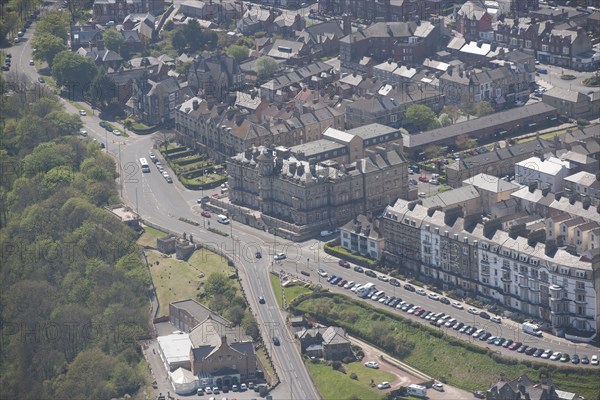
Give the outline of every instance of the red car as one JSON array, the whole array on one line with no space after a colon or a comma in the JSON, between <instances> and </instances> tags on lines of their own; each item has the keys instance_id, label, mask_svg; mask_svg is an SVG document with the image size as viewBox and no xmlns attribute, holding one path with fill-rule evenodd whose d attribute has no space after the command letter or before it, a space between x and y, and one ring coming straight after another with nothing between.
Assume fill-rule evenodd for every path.
<instances>
[{"instance_id":1,"label":"red car","mask_svg":"<svg viewBox=\"0 0 600 400\"><path fill-rule=\"evenodd\" d=\"M520 342L515 342L511 344L508 348L509 350L513 350L513 351L517 349L522 346L522 343Z\"/></svg>"},{"instance_id":2,"label":"red car","mask_svg":"<svg viewBox=\"0 0 600 400\"><path fill-rule=\"evenodd\" d=\"M346 280L341 280L343 281L339 282L338 286L341 287L342 287L348 283L348 281Z\"/></svg>"},{"instance_id":3,"label":"red car","mask_svg":"<svg viewBox=\"0 0 600 400\"><path fill-rule=\"evenodd\" d=\"M350 268L350 263L344 260L339 260L338 264L343 267L346 268Z\"/></svg>"},{"instance_id":4,"label":"red car","mask_svg":"<svg viewBox=\"0 0 600 400\"><path fill-rule=\"evenodd\" d=\"M430 181L429 180L426 176L420 176L419 179L419 181L426 183Z\"/></svg>"},{"instance_id":5,"label":"red car","mask_svg":"<svg viewBox=\"0 0 600 400\"><path fill-rule=\"evenodd\" d=\"M204 217L209 218L211 217L211 215L208 211L204 210L206 211L202 211L201 215Z\"/></svg>"}]
</instances>

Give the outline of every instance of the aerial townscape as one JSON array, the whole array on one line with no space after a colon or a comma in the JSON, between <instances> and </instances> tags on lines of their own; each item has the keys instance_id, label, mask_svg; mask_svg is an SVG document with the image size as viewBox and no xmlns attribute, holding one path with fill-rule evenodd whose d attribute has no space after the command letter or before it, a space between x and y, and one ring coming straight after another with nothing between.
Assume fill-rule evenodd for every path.
<instances>
[{"instance_id":1,"label":"aerial townscape","mask_svg":"<svg viewBox=\"0 0 600 400\"><path fill-rule=\"evenodd\" d=\"M600 0L3 0L0 9L0 389L0 399L131 400L390 400L399 399L466 400L600 400Z\"/></svg>"}]
</instances>

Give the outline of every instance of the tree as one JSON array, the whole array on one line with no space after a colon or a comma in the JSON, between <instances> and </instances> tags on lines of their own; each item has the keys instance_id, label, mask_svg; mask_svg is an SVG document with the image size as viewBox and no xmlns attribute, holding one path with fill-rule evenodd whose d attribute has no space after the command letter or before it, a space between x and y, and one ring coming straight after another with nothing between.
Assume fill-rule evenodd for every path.
<instances>
[{"instance_id":1,"label":"tree","mask_svg":"<svg viewBox=\"0 0 600 400\"><path fill-rule=\"evenodd\" d=\"M185 39L187 45L193 53L203 48L205 39L203 32L197 20L194 19L183 26L181 31Z\"/></svg>"},{"instance_id":2,"label":"tree","mask_svg":"<svg viewBox=\"0 0 600 400\"><path fill-rule=\"evenodd\" d=\"M233 58L239 63L248 58L249 50L248 48L243 46L237 45L232 45L227 48L226 53L228 55Z\"/></svg>"},{"instance_id":3,"label":"tree","mask_svg":"<svg viewBox=\"0 0 600 400\"><path fill-rule=\"evenodd\" d=\"M474 104L473 108L475 113L478 117L480 117L491 114L495 111L494 110L490 103L486 101L482 101Z\"/></svg>"},{"instance_id":4,"label":"tree","mask_svg":"<svg viewBox=\"0 0 600 400\"><path fill-rule=\"evenodd\" d=\"M181 54L184 50L186 48L187 42L184 34L182 30L177 30L174 34L171 39L171 43L174 48Z\"/></svg>"},{"instance_id":5,"label":"tree","mask_svg":"<svg viewBox=\"0 0 600 400\"><path fill-rule=\"evenodd\" d=\"M276 61L272 58L268 56L262 56L256 60L255 67L255 71L259 80L265 80L270 78L278 71L279 67Z\"/></svg>"},{"instance_id":6,"label":"tree","mask_svg":"<svg viewBox=\"0 0 600 400\"><path fill-rule=\"evenodd\" d=\"M450 105L446 105L442 110L442 113L447 115L450 119L452 124L456 123L457 119L462 115L461 111L458 107Z\"/></svg>"},{"instance_id":7,"label":"tree","mask_svg":"<svg viewBox=\"0 0 600 400\"><path fill-rule=\"evenodd\" d=\"M47 62L50 68L56 55L61 52L67 50L66 45L62 39L49 33L42 33L34 36L31 46L37 50L33 54L34 59Z\"/></svg>"},{"instance_id":8,"label":"tree","mask_svg":"<svg viewBox=\"0 0 600 400\"><path fill-rule=\"evenodd\" d=\"M447 126L452 125L452 121L448 114L442 113L438 118L439 124L443 127Z\"/></svg>"},{"instance_id":9,"label":"tree","mask_svg":"<svg viewBox=\"0 0 600 400\"><path fill-rule=\"evenodd\" d=\"M112 100L116 98L116 85L113 79L105 74L104 71L99 72L91 83L88 95L90 96L90 100L94 103L98 105L102 108L105 108Z\"/></svg>"},{"instance_id":10,"label":"tree","mask_svg":"<svg viewBox=\"0 0 600 400\"><path fill-rule=\"evenodd\" d=\"M440 146L434 145L428 145L424 150L425 155L426 153L427 158L433 158L441 156L444 152L443 150Z\"/></svg>"},{"instance_id":11,"label":"tree","mask_svg":"<svg viewBox=\"0 0 600 400\"><path fill-rule=\"evenodd\" d=\"M431 129L437 126L438 122L435 114L429 107L420 104L416 104L409 107L406 112L405 116L415 128L416 130L421 131Z\"/></svg>"},{"instance_id":12,"label":"tree","mask_svg":"<svg viewBox=\"0 0 600 400\"><path fill-rule=\"evenodd\" d=\"M92 59L69 51L64 51L55 56L51 71L54 78L59 86L68 86L69 90L77 94L82 94L88 91L90 84L97 74L97 68Z\"/></svg>"},{"instance_id":13,"label":"tree","mask_svg":"<svg viewBox=\"0 0 600 400\"><path fill-rule=\"evenodd\" d=\"M41 18L39 22L36 25L36 29L35 34L38 35L45 33L48 33L62 39L65 44L66 44L70 26L69 20L65 17L67 16L57 12L53 12L55 13L50 13Z\"/></svg>"},{"instance_id":14,"label":"tree","mask_svg":"<svg viewBox=\"0 0 600 400\"><path fill-rule=\"evenodd\" d=\"M107 29L102 34L105 45L108 49L119 53L124 43L124 39L122 35L115 29Z\"/></svg>"}]
</instances>

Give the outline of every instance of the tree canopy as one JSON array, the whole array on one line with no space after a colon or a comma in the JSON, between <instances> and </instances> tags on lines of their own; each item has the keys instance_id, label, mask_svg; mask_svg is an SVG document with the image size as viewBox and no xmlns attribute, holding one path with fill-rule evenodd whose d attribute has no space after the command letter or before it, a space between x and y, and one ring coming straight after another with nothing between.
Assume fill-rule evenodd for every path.
<instances>
[{"instance_id":1,"label":"tree canopy","mask_svg":"<svg viewBox=\"0 0 600 400\"><path fill-rule=\"evenodd\" d=\"M410 106L406 111L405 116L417 131L423 131L435 128L439 126L439 123L434 112L428 107L424 105L419 104L415 104Z\"/></svg>"},{"instance_id":2,"label":"tree canopy","mask_svg":"<svg viewBox=\"0 0 600 400\"><path fill-rule=\"evenodd\" d=\"M78 115L66 114L55 96L40 97L26 92L22 96L8 96L2 101L0 139L0 162L4 167L4 176L0 183L0 237L4 249L0 274L0 319L4 322L0 382L3 397L28 399L49 398L72 399L86 398L101 399L122 398L126 393L133 394L144 383L138 367L142 359L135 340L148 331L147 288L149 277L135 244L137 234L101 207L118 202L115 184L115 163L94 143L71 134L82 126ZM23 341L24 332L37 339Z\"/></svg>"},{"instance_id":3,"label":"tree canopy","mask_svg":"<svg viewBox=\"0 0 600 400\"><path fill-rule=\"evenodd\" d=\"M255 71L259 80L269 79L277 72L279 68L277 62L272 58L268 56L262 56L256 60L255 65Z\"/></svg>"},{"instance_id":4,"label":"tree canopy","mask_svg":"<svg viewBox=\"0 0 600 400\"><path fill-rule=\"evenodd\" d=\"M122 35L115 29L107 29L102 33L104 43L106 48L115 52L120 53L122 47L124 43L124 39Z\"/></svg>"},{"instance_id":5,"label":"tree canopy","mask_svg":"<svg viewBox=\"0 0 600 400\"><path fill-rule=\"evenodd\" d=\"M226 53L228 55L233 58L239 63L243 61L248 58L249 53L249 49L247 47L239 45L232 45L227 48Z\"/></svg>"},{"instance_id":6,"label":"tree canopy","mask_svg":"<svg viewBox=\"0 0 600 400\"><path fill-rule=\"evenodd\" d=\"M88 90L92 81L95 77L98 71L96 66L91 58L85 57L69 51L63 51L55 56L51 71L58 85L62 86L66 86L75 93L83 93Z\"/></svg>"},{"instance_id":7,"label":"tree canopy","mask_svg":"<svg viewBox=\"0 0 600 400\"><path fill-rule=\"evenodd\" d=\"M67 50L64 40L56 36L46 32L40 34L36 34L32 40L31 46L36 49L33 54L33 58L40 61L46 61L51 68L55 56L61 52Z\"/></svg>"},{"instance_id":8,"label":"tree canopy","mask_svg":"<svg viewBox=\"0 0 600 400\"><path fill-rule=\"evenodd\" d=\"M70 21L66 16L59 12L51 12L41 17L37 23L35 33L36 35L40 35L46 33L50 34L54 36L62 39L65 44L67 43L67 39L69 34L70 25Z\"/></svg>"}]
</instances>

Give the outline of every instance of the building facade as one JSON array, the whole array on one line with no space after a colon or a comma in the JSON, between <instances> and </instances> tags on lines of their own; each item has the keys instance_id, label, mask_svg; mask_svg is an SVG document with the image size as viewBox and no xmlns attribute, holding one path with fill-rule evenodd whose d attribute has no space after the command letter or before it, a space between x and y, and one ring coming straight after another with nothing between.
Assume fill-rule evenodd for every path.
<instances>
[{"instance_id":1,"label":"building facade","mask_svg":"<svg viewBox=\"0 0 600 400\"><path fill-rule=\"evenodd\" d=\"M403 273L440 283L445 290L454 290L500 304L505 307L533 317L545 323L547 328L557 335L569 334L586 338L598 330L598 291L600 263L571 254L550 245L538 244L532 247L526 238L510 236L507 232L492 229L480 223L470 228L461 218L452 219L445 213L426 208L419 204L399 200L394 206L387 207L382 218L385 246L384 255L391 265L397 266Z\"/></svg>"},{"instance_id":2,"label":"building facade","mask_svg":"<svg viewBox=\"0 0 600 400\"><path fill-rule=\"evenodd\" d=\"M378 219L370 220L365 215L358 215L356 218L340 228L340 243L343 248L350 251L373 259L377 259L381 258L383 251L384 240Z\"/></svg>"},{"instance_id":3,"label":"building facade","mask_svg":"<svg viewBox=\"0 0 600 400\"><path fill-rule=\"evenodd\" d=\"M406 198L408 187L408 174L407 163L398 149L380 149L369 156L349 164L339 164L333 161L317 162L313 159L304 162L295 157L285 148L277 148L275 153L267 148L254 148L229 159L227 163L229 178L229 200L235 205L260 211L263 219L278 225L279 231L286 231L286 235L298 237L315 234L322 230L334 228L341 226L358 214L375 215L398 198Z\"/></svg>"}]
</instances>

